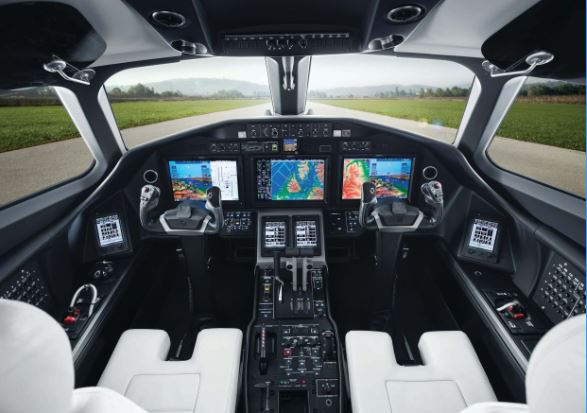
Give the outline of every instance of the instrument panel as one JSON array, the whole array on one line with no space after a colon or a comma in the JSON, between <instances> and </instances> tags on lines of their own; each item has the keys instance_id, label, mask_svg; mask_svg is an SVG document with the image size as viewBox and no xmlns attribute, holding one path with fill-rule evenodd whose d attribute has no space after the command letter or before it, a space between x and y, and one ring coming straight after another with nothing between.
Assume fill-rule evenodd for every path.
<instances>
[{"instance_id":1,"label":"instrument panel","mask_svg":"<svg viewBox=\"0 0 587 413\"><path fill-rule=\"evenodd\" d=\"M186 200L205 202L206 190L211 186L218 186L221 190L222 201L228 222L223 235L240 236L252 236L256 218L256 211L265 208L318 208L324 211L325 226L328 235L350 235L361 233L356 217L359 207L362 183L370 181L376 185L378 199L396 200L419 206L424 204L419 188L421 184L431 179L423 174L423 169L435 171L434 178L443 167L429 148L427 139L415 139L412 135L381 130L374 126L346 120L328 121L317 120L291 122L259 122L255 123L231 122L176 136L173 140L157 145L157 149L143 166L139 176L143 176L147 170L155 170L159 178L157 185L161 190L160 208L165 211ZM449 174L438 177L450 190Z\"/></svg>"}]
</instances>

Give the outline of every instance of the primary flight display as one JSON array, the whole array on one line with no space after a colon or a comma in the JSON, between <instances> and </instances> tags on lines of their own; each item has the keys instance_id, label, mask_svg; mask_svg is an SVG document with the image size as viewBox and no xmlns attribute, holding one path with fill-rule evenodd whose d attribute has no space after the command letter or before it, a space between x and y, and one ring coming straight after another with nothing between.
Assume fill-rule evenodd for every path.
<instances>
[{"instance_id":1,"label":"primary flight display","mask_svg":"<svg viewBox=\"0 0 587 413\"><path fill-rule=\"evenodd\" d=\"M223 201L235 201L239 200L238 186L238 177L237 162L233 160L185 160L180 161L168 161L173 195L174 201L193 200L206 200L206 192L210 187L215 186L219 187L221 191L221 197Z\"/></svg>"},{"instance_id":2,"label":"primary flight display","mask_svg":"<svg viewBox=\"0 0 587 413\"><path fill-rule=\"evenodd\" d=\"M409 195L413 158L344 158L343 164L342 200L353 200L361 198L362 183L370 181L375 185L377 198L384 198L407 199Z\"/></svg>"},{"instance_id":3,"label":"primary flight display","mask_svg":"<svg viewBox=\"0 0 587 413\"><path fill-rule=\"evenodd\" d=\"M256 162L257 200L285 201L324 201L325 159L258 159Z\"/></svg>"}]
</instances>

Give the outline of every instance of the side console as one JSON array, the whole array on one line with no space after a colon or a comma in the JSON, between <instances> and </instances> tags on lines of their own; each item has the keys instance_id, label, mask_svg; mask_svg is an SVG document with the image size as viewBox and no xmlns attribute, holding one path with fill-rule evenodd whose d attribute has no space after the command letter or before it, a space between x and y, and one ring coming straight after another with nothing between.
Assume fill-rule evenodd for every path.
<instances>
[{"instance_id":1,"label":"side console","mask_svg":"<svg viewBox=\"0 0 587 413\"><path fill-rule=\"evenodd\" d=\"M256 296L254 317L249 327L247 337L246 398L247 412L331 412L340 411L342 396L340 349L336 326L329 315L327 297L327 270L322 239L323 227L322 214L318 211L282 211L276 212L260 212L258 222L258 259L256 271Z\"/></svg>"}]
</instances>

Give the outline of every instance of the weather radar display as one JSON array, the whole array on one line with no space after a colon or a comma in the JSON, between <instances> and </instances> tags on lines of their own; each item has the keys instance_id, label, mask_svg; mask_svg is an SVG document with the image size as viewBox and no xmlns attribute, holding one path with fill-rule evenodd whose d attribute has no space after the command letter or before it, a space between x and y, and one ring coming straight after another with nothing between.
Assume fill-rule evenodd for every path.
<instances>
[{"instance_id":1,"label":"weather radar display","mask_svg":"<svg viewBox=\"0 0 587 413\"><path fill-rule=\"evenodd\" d=\"M257 198L260 200L295 201L319 201L324 200L325 159L261 159L257 161Z\"/></svg>"},{"instance_id":2,"label":"weather radar display","mask_svg":"<svg viewBox=\"0 0 587 413\"><path fill-rule=\"evenodd\" d=\"M343 163L342 199L347 200L361 199L362 183L370 181L375 185L377 198L384 198L407 199L409 195L409 191L412 168L412 158L370 158L352 159L346 158Z\"/></svg>"}]
</instances>

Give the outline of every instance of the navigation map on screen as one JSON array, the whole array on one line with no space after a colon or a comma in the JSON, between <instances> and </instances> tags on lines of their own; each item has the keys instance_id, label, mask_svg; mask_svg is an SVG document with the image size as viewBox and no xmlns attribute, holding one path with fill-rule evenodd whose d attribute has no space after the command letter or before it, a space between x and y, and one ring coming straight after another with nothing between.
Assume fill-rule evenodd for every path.
<instances>
[{"instance_id":1,"label":"navigation map on screen","mask_svg":"<svg viewBox=\"0 0 587 413\"><path fill-rule=\"evenodd\" d=\"M257 198L260 200L277 200L286 201L323 200L324 196L325 162L323 159L266 159L262 160L257 160Z\"/></svg>"},{"instance_id":2,"label":"navigation map on screen","mask_svg":"<svg viewBox=\"0 0 587 413\"><path fill-rule=\"evenodd\" d=\"M171 179L173 195L175 201L189 200L206 200L206 191L212 186L216 186L220 188L222 201L235 201L239 199L238 188L238 179L237 162L233 160L200 160L196 161L191 160L187 161L169 161L169 167Z\"/></svg>"},{"instance_id":3,"label":"navigation map on screen","mask_svg":"<svg viewBox=\"0 0 587 413\"><path fill-rule=\"evenodd\" d=\"M377 198L387 198L406 199L409 195L409 188L413 162L411 158L372 158L352 159L346 158L343 163L342 199L346 200L357 199L361 198L362 183L370 181L375 185Z\"/></svg>"}]
</instances>

